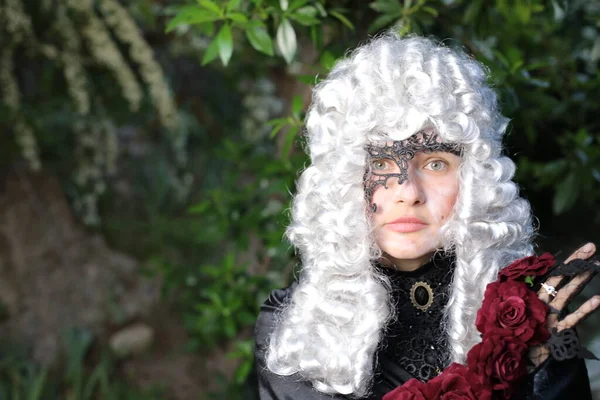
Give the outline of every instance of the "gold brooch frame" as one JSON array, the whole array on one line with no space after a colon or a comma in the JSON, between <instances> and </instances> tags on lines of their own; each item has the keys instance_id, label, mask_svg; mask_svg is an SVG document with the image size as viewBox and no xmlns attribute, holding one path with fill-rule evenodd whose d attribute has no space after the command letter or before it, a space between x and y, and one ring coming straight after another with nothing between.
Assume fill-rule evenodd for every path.
<instances>
[{"instance_id":1,"label":"gold brooch frame","mask_svg":"<svg viewBox=\"0 0 600 400\"><path fill-rule=\"evenodd\" d=\"M410 299L413 306L421 311L425 312L431 306L433 302L434 294L433 290L427 282L419 281L414 283L410 290ZM424 288L427 292L428 296L428 302L424 305L419 304L416 300L416 290L420 287Z\"/></svg>"}]
</instances>

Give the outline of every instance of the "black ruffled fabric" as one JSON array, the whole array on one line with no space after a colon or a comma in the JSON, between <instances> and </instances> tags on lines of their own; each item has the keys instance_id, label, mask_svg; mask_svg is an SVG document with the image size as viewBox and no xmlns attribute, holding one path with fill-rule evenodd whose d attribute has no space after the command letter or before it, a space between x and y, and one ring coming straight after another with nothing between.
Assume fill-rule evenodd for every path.
<instances>
[{"instance_id":1,"label":"black ruffled fabric","mask_svg":"<svg viewBox=\"0 0 600 400\"><path fill-rule=\"evenodd\" d=\"M392 285L391 297L395 310L395 318L387 328L378 353L378 357L384 357L388 360L392 360L412 376L424 382L429 380L438 375L443 369L449 365L449 353L446 338L442 324L444 309L448 301L449 290L454 268L450 258L439 254L432 261L415 271L407 272L384 267L378 267L379 271L388 276ZM432 295L431 303L426 310L421 309L414 304L421 305L426 301L419 302L419 288L427 299ZM426 291L422 287L427 287L431 290L431 295Z\"/></svg>"},{"instance_id":2,"label":"black ruffled fabric","mask_svg":"<svg viewBox=\"0 0 600 400\"><path fill-rule=\"evenodd\" d=\"M453 265L447 258L436 257L432 262L411 273L396 271L383 267L379 267L383 273L389 276L392 284L392 299L396 307L396 318L387 328L376 358L375 374L371 395L364 400L380 400L385 394L413 377L425 381L433 377L448 364L448 351L442 326L442 311L447 302L448 289L452 276ZM316 391L309 382L302 381L297 375L281 376L273 374L266 368L265 357L269 336L273 331L277 314L297 285L295 281L289 288L273 291L262 307L256 323L256 342L255 353L258 377L260 400L345 400L351 397L340 395L329 395ZM549 360L524 382L512 399L517 400L556 400L563 399L592 400L587 370L581 358L561 361ZM428 282L434 291L434 301L425 312L421 311L414 307L410 300L410 290L415 282Z\"/></svg>"}]
</instances>

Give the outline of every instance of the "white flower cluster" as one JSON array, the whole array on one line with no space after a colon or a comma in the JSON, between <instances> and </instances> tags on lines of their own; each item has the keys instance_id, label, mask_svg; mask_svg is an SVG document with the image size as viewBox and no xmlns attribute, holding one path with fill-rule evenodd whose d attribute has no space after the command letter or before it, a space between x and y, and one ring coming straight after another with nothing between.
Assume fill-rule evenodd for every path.
<instances>
[{"instance_id":1,"label":"white flower cluster","mask_svg":"<svg viewBox=\"0 0 600 400\"><path fill-rule=\"evenodd\" d=\"M75 206L85 222L92 225L98 222L97 204L99 196L105 192L107 175L115 174L119 152L117 130L103 106L102 89L93 85L86 68L99 66L107 69L116 81L122 95L132 112L140 110L145 86L157 111L159 121L167 132L176 160L176 168L181 170L187 164L186 149L186 129L181 129L176 105L161 67L155 59L151 46L147 43L128 11L116 0L58 0L54 2L45 1L40 4L39 13L49 19L47 32L35 34L31 17L27 13L24 0L4 0L0 5L0 25L8 38L8 45L0 49L0 85L1 101L12 112L13 128L16 143L20 145L22 155L34 170L41 168L38 147L33 129L21 111L21 94L15 72L14 49L18 47L56 63L63 73L68 93L72 100L77 117L72 126L76 146L74 159L77 165L73 174L74 180L80 191L80 197L75 200ZM173 186L177 192L186 192L185 188L190 186L190 176L173 176Z\"/></svg>"},{"instance_id":2,"label":"white flower cluster","mask_svg":"<svg viewBox=\"0 0 600 400\"><path fill-rule=\"evenodd\" d=\"M78 113L82 115L87 115L90 110L90 100L87 88L87 79L80 55L82 51L82 46L80 37L77 32L73 23L68 17L66 7L60 5L57 9L57 17L54 22L55 28L60 33L63 41L64 51L61 53L65 79L66 80L69 92Z\"/></svg>"},{"instance_id":3,"label":"white flower cluster","mask_svg":"<svg viewBox=\"0 0 600 400\"><path fill-rule=\"evenodd\" d=\"M97 225L100 220L97 206L99 197L106 192L105 175L115 174L118 151L117 130L112 122L104 117L90 123L84 120L78 121L74 127L77 134L77 146L75 154L79 164L74 173L74 181L83 193L73 201L75 209L87 225ZM102 149L105 151L99 151L95 149Z\"/></svg>"},{"instance_id":4,"label":"white flower cluster","mask_svg":"<svg viewBox=\"0 0 600 400\"><path fill-rule=\"evenodd\" d=\"M161 66L154 58L153 50L144 39L138 27L125 8L116 0L100 0L99 5L100 9L104 16L105 21L122 43L129 45L129 56L139 65L141 78L149 88L151 98L157 110L161 125L172 135L171 142L175 157L179 166L184 166L187 162L185 147L187 142L186 130L179 127L177 107L164 76Z\"/></svg>"},{"instance_id":5,"label":"white flower cluster","mask_svg":"<svg viewBox=\"0 0 600 400\"><path fill-rule=\"evenodd\" d=\"M242 89L246 94L243 99L243 105L246 110L245 115L242 120L242 128L244 136L249 140L258 141L263 139L268 136L272 128L266 124L268 120L278 115L283 111L284 105L283 101L276 94L276 88L274 83L265 76L252 83L246 82L242 83Z\"/></svg>"},{"instance_id":6,"label":"white flower cluster","mask_svg":"<svg viewBox=\"0 0 600 400\"><path fill-rule=\"evenodd\" d=\"M9 40L0 51L0 83L3 104L12 112L14 117L13 126L16 143L20 146L23 156L33 170L39 170L41 166L38 149L33 130L21 112L21 97L17 81L14 75L14 64L13 57L14 47L28 41L35 41L30 17L26 15L19 0L5 0L4 5L0 4L0 23L9 35Z\"/></svg>"},{"instance_id":7,"label":"white flower cluster","mask_svg":"<svg viewBox=\"0 0 600 400\"><path fill-rule=\"evenodd\" d=\"M113 40L103 21L99 19L94 10L92 3L88 0L65 0L69 8L76 11L80 20L87 21L79 28L87 43L89 51L91 52L96 62L100 63L112 72L120 85L123 97L128 101L130 110L135 112L139 109L143 95L143 91L138 82L134 73L121 53L117 45Z\"/></svg>"},{"instance_id":8,"label":"white flower cluster","mask_svg":"<svg viewBox=\"0 0 600 400\"><path fill-rule=\"evenodd\" d=\"M165 128L171 132L177 131L177 110L161 68L157 61L154 58L153 50L144 39L136 24L126 10L115 0L101 0L98 5L104 16L106 24L112 29L121 42L130 46L129 52L130 58L139 65L141 77L148 86L150 90L151 97L157 109L161 123Z\"/></svg>"}]
</instances>

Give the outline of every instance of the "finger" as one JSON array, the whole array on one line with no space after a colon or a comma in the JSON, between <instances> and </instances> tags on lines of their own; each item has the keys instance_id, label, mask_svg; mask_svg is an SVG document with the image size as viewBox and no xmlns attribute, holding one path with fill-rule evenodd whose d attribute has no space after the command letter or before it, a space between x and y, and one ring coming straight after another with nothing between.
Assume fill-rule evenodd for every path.
<instances>
[{"instance_id":1,"label":"finger","mask_svg":"<svg viewBox=\"0 0 600 400\"><path fill-rule=\"evenodd\" d=\"M559 321L558 320L558 314L554 313L549 313L547 316L547 326L549 331L552 331L552 329L557 327Z\"/></svg>"},{"instance_id":2,"label":"finger","mask_svg":"<svg viewBox=\"0 0 600 400\"><path fill-rule=\"evenodd\" d=\"M581 247L573 253L570 257L565 260L565 264L575 259L587 259L591 257L595 252L596 251L596 247L593 243L589 242Z\"/></svg>"},{"instance_id":3,"label":"finger","mask_svg":"<svg viewBox=\"0 0 600 400\"><path fill-rule=\"evenodd\" d=\"M556 296L550 301L549 305L553 307L560 312L583 288L591 279L593 276L591 271L584 271L574 277L559 290L558 291Z\"/></svg>"},{"instance_id":4,"label":"finger","mask_svg":"<svg viewBox=\"0 0 600 400\"><path fill-rule=\"evenodd\" d=\"M593 243L589 242L582 246L574 252L566 259L564 263L567 263L575 259L587 259L591 257L596 251L596 247ZM548 305L552 299L550 294L542 286L538 292L538 297ZM554 277L550 277L545 283L555 288L559 286L564 276L556 276Z\"/></svg>"},{"instance_id":5,"label":"finger","mask_svg":"<svg viewBox=\"0 0 600 400\"><path fill-rule=\"evenodd\" d=\"M529 357L531 361L534 366L534 368L542 364L549 356L549 351L547 347L542 345L537 345L539 346L534 346L530 348L529 353Z\"/></svg>"},{"instance_id":6,"label":"finger","mask_svg":"<svg viewBox=\"0 0 600 400\"><path fill-rule=\"evenodd\" d=\"M565 329L571 328L575 326L584 319L588 316L600 306L600 295L595 295L589 299L584 303L574 312L568 315L563 319L557 323L556 327L559 332Z\"/></svg>"},{"instance_id":7,"label":"finger","mask_svg":"<svg viewBox=\"0 0 600 400\"><path fill-rule=\"evenodd\" d=\"M547 304L549 304L550 303L552 299L551 295L544 287L540 287L538 291L538 296L541 300ZM563 278L563 276L555 276L548 278L545 283L550 286L555 288L559 285Z\"/></svg>"}]
</instances>

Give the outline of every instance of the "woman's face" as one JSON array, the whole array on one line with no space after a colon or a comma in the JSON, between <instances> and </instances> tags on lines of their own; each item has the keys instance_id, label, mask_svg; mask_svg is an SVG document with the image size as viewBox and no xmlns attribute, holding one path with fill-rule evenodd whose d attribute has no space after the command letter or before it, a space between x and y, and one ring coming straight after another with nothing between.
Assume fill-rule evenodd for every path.
<instances>
[{"instance_id":1,"label":"woman's face","mask_svg":"<svg viewBox=\"0 0 600 400\"><path fill-rule=\"evenodd\" d=\"M452 212L458 194L458 169L462 160L456 151L429 151L440 150L435 148L424 151L413 151L414 157L395 158L383 156L379 153L371 155L369 159L370 174L366 183L369 188L369 180L379 182L375 185L371 185L372 191L371 202L376 206L372 216L375 226L376 243L384 253L384 260L388 260L401 270L414 270L426 263L441 244L440 237L440 228L445 224Z\"/></svg>"}]
</instances>

